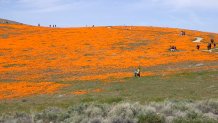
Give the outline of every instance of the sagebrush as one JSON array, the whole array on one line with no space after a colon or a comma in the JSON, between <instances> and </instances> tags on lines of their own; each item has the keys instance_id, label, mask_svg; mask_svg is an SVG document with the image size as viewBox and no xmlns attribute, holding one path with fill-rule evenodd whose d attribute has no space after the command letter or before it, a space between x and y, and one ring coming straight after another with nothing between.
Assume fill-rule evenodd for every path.
<instances>
[{"instance_id":1,"label":"sagebrush","mask_svg":"<svg viewBox=\"0 0 218 123\"><path fill-rule=\"evenodd\" d=\"M41 112L23 113L20 112L14 113L1 114L0 118L0 122L11 123L218 123L218 100L208 100L206 101L170 101L158 102L147 103L143 105L138 103L131 103L125 102L110 104L99 104L91 103L83 104L72 106L65 110L54 107L51 107Z\"/></svg>"}]
</instances>

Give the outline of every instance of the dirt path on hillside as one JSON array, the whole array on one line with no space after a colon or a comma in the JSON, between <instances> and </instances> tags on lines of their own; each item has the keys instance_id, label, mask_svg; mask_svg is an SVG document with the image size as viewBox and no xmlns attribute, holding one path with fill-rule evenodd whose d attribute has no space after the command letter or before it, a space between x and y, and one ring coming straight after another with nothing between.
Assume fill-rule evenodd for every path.
<instances>
[{"instance_id":1,"label":"dirt path on hillside","mask_svg":"<svg viewBox=\"0 0 218 123\"><path fill-rule=\"evenodd\" d=\"M196 38L197 39L192 42L199 43L204 39L200 37L196 37Z\"/></svg>"}]
</instances>

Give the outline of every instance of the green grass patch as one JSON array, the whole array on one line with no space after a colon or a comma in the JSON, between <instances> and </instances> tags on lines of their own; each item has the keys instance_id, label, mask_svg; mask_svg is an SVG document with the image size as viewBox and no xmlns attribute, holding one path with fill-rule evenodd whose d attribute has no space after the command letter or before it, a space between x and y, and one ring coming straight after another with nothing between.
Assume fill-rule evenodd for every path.
<instances>
[{"instance_id":1,"label":"green grass patch","mask_svg":"<svg viewBox=\"0 0 218 123\"><path fill-rule=\"evenodd\" d=\"M1 37L2 39L6 39L10 36L7 34L1 34L0 38Z\"/></svg>"},{"instance_id":2,"label":"green grass patch","mask_svg":"<svg viewBox=\"0 0 218 123\"><path fill-rule=\"evenodd\" d=\"M24 64L7 64L2 66L5 68L9 68L16 67L23 67L27 65Z\"/></svg>"},{"instance_id":3,"label":"green grass patch","mask_svg":"<svg viewBox=\"0 0 218 123\"><path fill-rule=\"evenodd\" d=\"M2 110L0 112L14 111L11 109L16 109L22 111L27 109L42 110L48 106L61 107L65 108L69 106L78 104L83 103L91 102L98 103L106 103L110 104L115 103L128 101L131 102L139 102L141 103L154 101L157 102L161 102L165 100L199 100L218 99L218 82L217 74L218 76L218 71L202 71L200 72L186 72L178 74L165 76L154 76L138 78L125 78L122 82L113 80L113 82L90 81L58 82L61 83L69 84L69 86L61 90L54 95L41 95L29 97L25 97L26 102L22 102L22 99L10 100L5 103L1 103ZM86 90L89 94L79 95L73 95L72 92L80 90ZM101 92L92 92L96 89L101 89ZM14 108L3 108L8 106L9 105Z\"/></svg>"}]
</instances>

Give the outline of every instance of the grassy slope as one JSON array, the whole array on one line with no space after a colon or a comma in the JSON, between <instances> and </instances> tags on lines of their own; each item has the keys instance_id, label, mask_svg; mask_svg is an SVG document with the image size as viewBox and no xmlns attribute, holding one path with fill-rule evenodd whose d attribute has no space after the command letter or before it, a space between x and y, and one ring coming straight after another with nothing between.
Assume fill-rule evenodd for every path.
<instances>
[{"instance_id":1,"label":"grassy slope","mask_svg":"<svg viewBox=\"0 0 218 123\"><path fill-rule=\"evenodd\" d=\"M176 100L199 100L218 99L218 82L217 74L218 76L218 71L204 71L193 73L194 72L186 73L182 73L173 75L161 76L157 76L138 78L127 78L121 81L115 80L111 83L105 82L74 82L71 87L62 90L58 93L52 96L50 95L46 96L46 95L37 96L26 98L7 101L0 103L1 112L14 111L23 111L23 110L28 112L34 110L41 110L48 107L55 106L59 107L64 108L82 103L92 102L105 103L110 103L123 101L126 102L139 102L143 103L153 101ZM104 91L100 92L101 93L91 92L85 95L62 95L68 93L69 93L73 90L90 90L100 88Z\"/></svg>"}]
</instances>

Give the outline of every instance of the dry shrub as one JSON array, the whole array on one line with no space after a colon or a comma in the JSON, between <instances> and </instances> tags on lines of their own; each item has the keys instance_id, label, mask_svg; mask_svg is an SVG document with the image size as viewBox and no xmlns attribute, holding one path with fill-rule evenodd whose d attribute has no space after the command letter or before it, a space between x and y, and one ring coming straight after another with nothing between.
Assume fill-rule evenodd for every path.
<instances>
[{"instance_id":1,"label":"dry shrub","mask_svg":"<svg viewBox=\"0 0 218 123\"><path fill-rule=\"evenodd\" d=\"M2 114L0 117L0 121L4 123L5 122L15 122L13 123L25 122L48 123L50 122L55 123L138 123L197 123L213 123L218 122L218 117L217 110L218 104L216 100L211 100L207 101L198 101L194 102L186 101L173 101L157 102L159 103L154 102L143 105L138 103L134 103L122 102L111 104L98 104L92 103L82 104L70 107L66 110L62 110L58 108L49 108L39 113L33 114L20 113L10 114Z\"/></svg>"}]
</instances>

